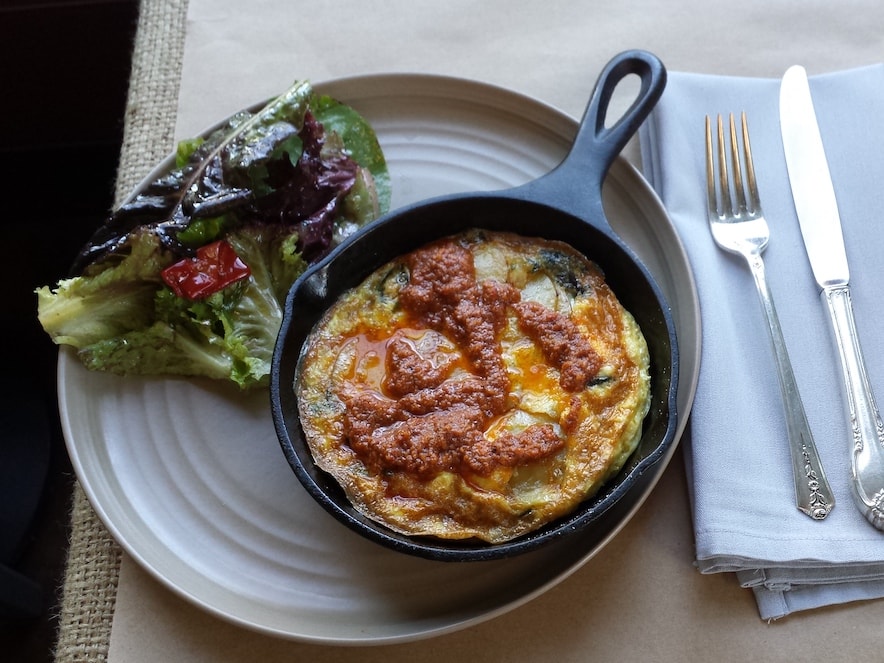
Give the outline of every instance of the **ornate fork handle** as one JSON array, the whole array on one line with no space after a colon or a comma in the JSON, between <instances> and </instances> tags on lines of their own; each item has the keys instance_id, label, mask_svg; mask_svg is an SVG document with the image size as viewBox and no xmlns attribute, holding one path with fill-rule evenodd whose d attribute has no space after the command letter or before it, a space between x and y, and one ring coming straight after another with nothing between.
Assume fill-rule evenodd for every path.
<instances>
[{"instance_id":1,"label":"ornate fork handle","mask_svg":"<svg viewBox=\"0 0 884 663\"><path fill-rule=\"evenodd\" d=\"M867 374L855 324L849 286L839 285L824 288L821 296L827 305L835 342L841 362L846 407L852 431L854 446L852 456L852 485L854 498L860 510L869 522L879 530L884 529L884 425L875 402Z\"/></svg>"},{"instance_id":2,"label":"ornate fork handle","mask_svg":"<svg viewBox=\"0 0 884 663\"><path fill-rule=\"evenodd\" d=\"M777 366L777 373L784 403L790 453L795 484L796 503L799 510L816 520L825 519L834 507L835 499L824 472L806 416L771 293L766 280L764 264L758 252L752 251L744 254L754 278L765 315ZM879 508L877 514L882 515Z\"/></svg>"}]
</instances>

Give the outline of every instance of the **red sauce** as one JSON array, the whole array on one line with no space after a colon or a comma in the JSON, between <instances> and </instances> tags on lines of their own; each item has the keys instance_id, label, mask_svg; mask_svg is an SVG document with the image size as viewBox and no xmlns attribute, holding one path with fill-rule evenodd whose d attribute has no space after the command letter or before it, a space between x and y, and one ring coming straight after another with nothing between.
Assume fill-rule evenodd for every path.
<instances>
[{"instance_id":1,"label":"red sauce","mask_svg":"<svg viewBox=\"0 0 884 663\"><path fill-rule=\"evenodd\" d=\"M514 305L521 329L539 345L546 359L560 370L560 384L565 391L574 392L581 390L594 378L601 366L601 360L574 323L570 319L535 302L520 302Z\"/></svg>"},{"instance_id":2,"label":"red sauce","mask_svg":"<svg viewBox=\"0 0 884 663\"><path fill-rule=\"evenodd\" d=\"M499 467L511 467L542 459L562 448L565 442L550 425L533 425L518 434L505 434L489 441L483 434L490 421L507 411L510 383L498 340L510 306L515 310L521 329L538 344L548 362L560 369L560 383L566 391L581 391L597 372L601 361L570 319L537 303L520 302L520 292L511 286L492 281L477 282L471 251L448 239L418 250L406 257L410 278L398 296L401 306L412 319L413 327L435 330L457 345L467 364L468 376L451 379L456 362L451 357L434 363L418 354L412 340L398 333L387 343L383 393L349 384L340 395L346 405L344 428L350 447L374 469L402 471L427 479L443 471L470 471L485 477Z\"/></svg>"},{"instance_id":3,"label":"red sauce","mask_svg":"<svg viewBox=\"0 0 884 663\"><path fill-rule=\"evenodd\" d=\"M383 387L392 397L399 397L425 389L430 389L439 385L447 378L454 367L454 358L450 356L440 363L434 363L419 354L413 342L401 336L395 336L387 342L385 367L386 371Z\"/></svg>"}]
</instances>

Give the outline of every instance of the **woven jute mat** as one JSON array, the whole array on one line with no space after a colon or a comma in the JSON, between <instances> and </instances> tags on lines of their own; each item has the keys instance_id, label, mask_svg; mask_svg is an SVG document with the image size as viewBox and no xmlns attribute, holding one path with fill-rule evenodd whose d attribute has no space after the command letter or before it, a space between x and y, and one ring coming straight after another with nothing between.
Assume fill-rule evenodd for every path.
<instances>
[{"instance_id":1,"label":"woven jute mat","mask_svg":"<svg viewBox=\"0 0 884 663\"><path fill-rule=\"evenodd\" d=\"M122 146L116 184L116 203L121 202L127 195L173 147L179 87L183 56L187 6L187 0L141 0L133 51ZM71 516L71 535L58 624L56 659L59 663L80 663L107 660L122 552L96 515L78 482L74 488Z\"/></svg>"}]
</instances>

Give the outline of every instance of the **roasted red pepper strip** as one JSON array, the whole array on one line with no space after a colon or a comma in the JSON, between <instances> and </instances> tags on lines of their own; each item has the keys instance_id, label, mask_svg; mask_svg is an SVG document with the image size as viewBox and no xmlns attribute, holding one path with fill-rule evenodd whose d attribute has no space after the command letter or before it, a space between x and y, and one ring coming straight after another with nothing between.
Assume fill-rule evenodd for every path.
<instances>
[{"instance_id":1,"label":"roasted red pepper strip","mask_svg":"<svg viewBox=\"0 0 884 663\"><path fill-rule=\"evenodd\" d=\"M233 248L223 239L197 249L195 258L186 258L164 269L161 274L164 281L177 296L192 300L204 299L233 283L250 275L250 269L239 257Z\"/></svg>"}]
</instances>

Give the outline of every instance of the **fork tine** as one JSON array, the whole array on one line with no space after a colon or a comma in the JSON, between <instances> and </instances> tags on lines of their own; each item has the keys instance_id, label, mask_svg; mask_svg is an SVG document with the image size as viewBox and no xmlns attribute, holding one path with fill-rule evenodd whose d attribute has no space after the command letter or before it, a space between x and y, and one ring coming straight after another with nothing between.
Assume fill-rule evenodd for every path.
<instances>
[{"instance_id":1,"label":"fork tine","mask_svg":"<svg viewBox=\"0 0 884 663\"><path fill-rule=\"evenodd\" d=\"M710 118L707 114L705 121L706 159L707 199L709 217L718 216L717 190L715 181L713 147L711 124Z\"/></svg>"},{"instance_id":2,"label":"fork tine","mask_svg":"<svg viewBox=\"0 0 884 663\"><path fill-rule=\"evenodd\" d=\"M742 111L741 118L743 143L744 145L744 154L746 170L746 176L749 198L749 203L751 211L758 211L760 207L760 199L757 187L750 142L746 113Z\"/></svg>"},{"instance_id":3,"label":"fork tine","mask_svg":"<svg viewBox=\"0 0 884 663\"><path fill-rule=\"evenodd\" d=\"M735 122L733 112L729 116L730 150L733 174L734 186L734 194L737 210L741 215L747 212L746 198L743 186L740 153L737 134L735 127Z\"/></svg>"},{"instance_id":4,"label":"fork tine","mask_svg":"<svg viewBox=\"0 0 884 663\"><path fill-rule=\"evenodd\" d=\"M719 176L719 190L721 194L719 202L722 214L728 216L733 216L733 209L728 178L728 169L724 138L723 124L721 115L717 115L717 140L718 154Z\"/></svg>"}]
</instances>

